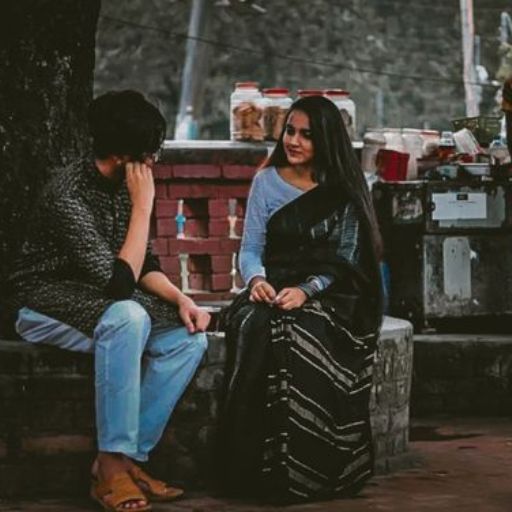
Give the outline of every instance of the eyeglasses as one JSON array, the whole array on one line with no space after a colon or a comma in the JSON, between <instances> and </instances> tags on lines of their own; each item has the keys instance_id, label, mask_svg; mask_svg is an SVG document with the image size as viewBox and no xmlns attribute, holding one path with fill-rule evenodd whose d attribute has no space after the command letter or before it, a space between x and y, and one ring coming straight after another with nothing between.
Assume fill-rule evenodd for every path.
<instances>
[{"instance_id":1,"label":"eyeglasses","mask_svg":"<svg viewBox=\"0 0 512 512\"><path fill-rule=\"evenodd\" d=\"M161 158L163 150L163 148L159 148L156 152L150 153L152 152L145 152L143 153L138 157L134 159L141 162L145 162L146 160L150 160L154 163L157 163Z\"/></svg>"}]
</instances>

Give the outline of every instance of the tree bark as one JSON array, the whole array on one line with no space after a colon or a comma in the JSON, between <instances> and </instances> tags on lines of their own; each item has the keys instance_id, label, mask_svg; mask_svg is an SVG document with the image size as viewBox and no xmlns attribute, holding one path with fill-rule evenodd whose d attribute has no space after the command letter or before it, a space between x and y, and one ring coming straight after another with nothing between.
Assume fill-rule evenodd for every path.
<instances>
[{"instance_id":1,"label":"tree bark","mask_svg":"<svg viewBox=\"0 0 512 512\"><path fill-rule=\"evenodd\" d=\"M96 28L101 0L15 0L1 2L0 9L0 241L0 308L3 314L3 332L5 336L5 301L7 293L5 279L13 258L23 239L28 214L38 192L53 170L89 153L90 145L87 132L86 111L92 95Z\"/></svg>"}]
</instances>

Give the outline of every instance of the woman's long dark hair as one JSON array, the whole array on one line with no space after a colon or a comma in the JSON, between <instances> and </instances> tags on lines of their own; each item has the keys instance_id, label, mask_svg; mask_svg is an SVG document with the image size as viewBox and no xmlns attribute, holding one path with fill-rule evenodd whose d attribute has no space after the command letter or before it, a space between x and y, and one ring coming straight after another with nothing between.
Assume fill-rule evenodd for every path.
<instances>
[{"instance_id":1,"label":"woman's long dark hair","mask_svg":"<svg viewBox=\"0 0 512 512\"><path fill-rule=\"evenodd\" d=\"M263 165L279 167L289 166L283 143L283 138L289 116L294 111L300 111L308 115L311 131L314 154L313 158L314 180L320 185L324 185L331 189L337 189L351 199L356 209L369 232L376 258L379 260L382 254L382 242L372 202L367 184L359 162L355 154L341 115L337 107L329 100L320 96L310 96L298 100L294 102L287 113L284 126L278 141L273 151Z\"/></svg>"}]
</instances>

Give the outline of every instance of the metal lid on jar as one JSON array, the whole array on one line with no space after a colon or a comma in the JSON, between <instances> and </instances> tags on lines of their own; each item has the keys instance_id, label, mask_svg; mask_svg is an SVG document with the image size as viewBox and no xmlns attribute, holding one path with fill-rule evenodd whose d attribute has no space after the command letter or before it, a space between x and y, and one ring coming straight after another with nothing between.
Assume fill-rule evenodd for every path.
<instances>
[{"instance_id":1,"label":"metal lid on jar","mask_svg":"<svg viewBox=\"0 0 512 512\"><path fill-rule=\"evenodd\" d=\"M245 82L236 82L235 84L235 88L254 88L258 89L259 87L259 83L257 82L252 81L249 81Z\"/></svg>"},{"instance_id":2,"label":"metal lid on jar","mask_svg":"<svg viewBox=\"0 0 512 512\"><path fill-rule=\"evenodd\" d=\"M298 89L297 93L299 97L314 96L323 96L325 92L321 89Z\"/></svg>"},{"instance_id":3,"label":"metal lid on jar","mask_svg":"<svg viewBox=\"0 0 512 512\"><path fill-rule=\"evenodd\" d=\"M339 88L335 88L337 89L327 89L323 91L326 96L341 96L345 97L350 95L350 92L346 90Z\"/></svg>"},{"instance_id":4,"label":"metal lid on jar","mask_svg":"<svg viewBox=\"0 0 512 512\"><path fill-rule=\"evenodd\" d=\"M289 89L287 88L266 88L262 90L263 94L268 95L281 95L285 96L289 94Z\"/></svg>"}]
</instances>

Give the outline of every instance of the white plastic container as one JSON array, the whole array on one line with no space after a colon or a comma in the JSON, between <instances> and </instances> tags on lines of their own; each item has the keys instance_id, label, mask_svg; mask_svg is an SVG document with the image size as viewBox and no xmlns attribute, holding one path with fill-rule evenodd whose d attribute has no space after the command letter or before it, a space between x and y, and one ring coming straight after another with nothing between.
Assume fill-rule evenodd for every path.
<instances>
[{"instance_id":1,"label":"white plastic container","mask_svg":"<svg viewBox=\"0 0 512 512\"><path fill-rule=\"evenodd\" d=\"M343 89L328 89L324 91L324 96L334 102L340 112L345 123L345 126L351 140L355 140L356 136L356 107L354 102L350 97L350 92Z\"/></svg>"},{"instance_id":2,"label":"white plastic container","mask_svg":"<svg viewBox=\"0 0 512 512\"><path fill-rule=\"evenodd\" d=\"M273 141L277 141L282 131L286 114L290 107L293 101L289 95L289 90L286 88L269 88L263 90L263 127L265 140Z\"/></svg>"},{"instance_id":3,"label":"white plastic container","mask_svg":"<svg viewBox=\"0 0 512 512\"><path fill-rule=\"evenodd\" d=\"M436 130L421 130L420 134L423 140L423 152L422 156L425 157L430 156L436 152L439 145L440 137L440 133Z\"/></svg>"},{"instance_id":4,"label":"white plastic container","mask_svg":"<svg viewBox=\"0 0 512 512\"><path fill-rule=\"evenodd\" d=\"M385 148L386 144L386 139L382 129L376 128L370 128L365 134L363 138L363 146L361 156L361 165L364 172L369 175L375 174L377 171L376 159L378 151Z\"/></svg>"},{"instance_id":5,"label":"white plastic container","mask_svg":"<svg viewBox=\"0 0 512 512\"><path fill-rule=\"evenodd\" d=\"M402 136L401 129L397 128L383 128L383 134L386 140L386 149L392 150L400 152L405 152L404 142Z\"/></svg>"},{"instance_id":6,"label":"white plastic container","mask_svg":"<svg viewBox=\"0 0 512 512\"><path fill-rule=\"evenodd\" d=\"M263 130L263 113L262 96L257 82L236 82L234 90L230 98L230 136L231 140L240 141L263 141L264 137Z\"/></svg>"},{"instance_id":7,"label":"white plastic container","mask_svg":"<svg viewBox=\"0 0 512 512\"><path fill-rule=\"evenodd\" d=\"M402 131L402 139L404 147L404 151L409 154L407 173L407 180L413 180L417 179L418 173L417 159L422 157L423 151L423 139L421 136L421 130L404 128Z\"/></svg>"}]
</instances>

